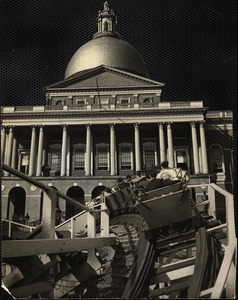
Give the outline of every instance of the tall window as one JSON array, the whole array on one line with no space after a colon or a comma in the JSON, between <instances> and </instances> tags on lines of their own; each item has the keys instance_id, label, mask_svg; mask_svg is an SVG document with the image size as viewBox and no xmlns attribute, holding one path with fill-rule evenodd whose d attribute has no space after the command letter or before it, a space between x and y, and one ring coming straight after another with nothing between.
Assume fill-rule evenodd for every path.
<instances>
[{"instance_id":1,"label":"tall window","mask_svg":"<svg viewBox=\"0 0 238 300\"><path fill-rule=\"evenodd\" d=\"M131 144L127 144L125 145L121 145L119 146L120 154L120 169L123 170L132 170L132 163L133 159L132 154L132 146Z\"/></svg>"},{"instance_id":2,"label":"tall window","mask_svg":"<svg viewBox=\"0 0 238 300\"><path fill-rule=\"evenodd\" d=\"M100 170L109 170L109 147L107 145L103 145L101 146L97 146L96 150L97 152L97 169Z\"/></svg>"},{"instance_id":3,"label":"tall window","mask_svg":"<svg viewBox=\"0 0 238 300\"><path fill-rule=\"evenodd\" d=\"M219 173L223 173L224 171L224 165L223 152L221 146L217 144L214 144L210 146L210 158L211 168L211 172Z\"/></svg>"},{"instance_id":4,"label":"tall window","mask_svg":"<svg viewBox=\"0 0 238 300\"><path fill-rule=\"evenodd\" d=\"M50 146L50 167L52 171L60 171L61 167L61 145L59 144L55 144Z\"/></svg>"},{"instance_id":5,"label":"tall window","mask_svg":"<svg viewBox=\"0 0 238 300\"><path fill-rule=\"evenodd\" d=\"M157 158L156 145L153 143L146 143L144 144L143 145L143 163L144 167L148 170L152 169L156 164L157 166Z\"/></svg>"},{"instance_id":6,"label":"tall window","mask_svg":"<svg viewBox=\"0 0 238 300\"><path fill-rule=\"evenodd\" d=\"M54 170L59 171L61 167L61 153L60 149L54 149L54 151L52 151L51 158L51 170Z\"/></svg>"},{"instance_id":7,"label":"tall window","mask_svg":"<svg viewBox=\"0 0 238 300\"><path fill-rule=\"evenodd\" d=\"M85 168L85 147L75 147L74 150L74 170L84 170Z\"/></svg>"}]
</instances>

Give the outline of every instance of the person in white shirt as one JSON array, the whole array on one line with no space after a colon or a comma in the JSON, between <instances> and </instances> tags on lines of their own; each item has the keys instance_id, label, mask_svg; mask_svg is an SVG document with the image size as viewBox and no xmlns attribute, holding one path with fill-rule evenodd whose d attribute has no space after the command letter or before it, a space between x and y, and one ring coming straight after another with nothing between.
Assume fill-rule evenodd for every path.
<instances>
[{"instance_id":1,"label":"person in white shirt","mask_svg":"<svg viewBox=\"0 0 238 300\"><path fill-rule=\"evenodd\" d=\"M177 174L175 170L173 169L168 167L168 161L163 161L161 164L161 171L158 173L156 178L158 179L169 180L179 180L177 176Z\"/></svg>"},{"instance_id":2,"label":"person in white shirt","mask_svg":"<svg viewBox=\"0 0 238 300\"><path fill-rule=\"evenodd\" d=\"M168 163L168 161L163 161L161 164L161 171L158 173L156 178L166 180L178 181L187 182L189 181L190 177L187 171L183 170L180 168L169 168Z\"/></svg>"}]
</instances>

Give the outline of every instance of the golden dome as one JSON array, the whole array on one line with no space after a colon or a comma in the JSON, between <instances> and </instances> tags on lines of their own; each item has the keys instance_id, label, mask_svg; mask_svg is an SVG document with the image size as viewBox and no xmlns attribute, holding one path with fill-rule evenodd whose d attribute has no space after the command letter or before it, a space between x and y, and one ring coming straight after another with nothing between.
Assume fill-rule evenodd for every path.
<instances>
[{"instance_id":1,"label":"golden dome","mask_svg":"<svg viewBox=\"0 0 238 300\"><path fill-rule=\"evenodd\" d=\"M67 78L74 74L84 70L94 68L98 66L103 65L111 67L116 68L143 76L148 77L147 69L144 62L142 58L136 50L130 45L126 42L122 40L115 37L107 36L101 36L88 42L81 47L76 52L71 59L67 67L65 74L65 78Z\"/></svg>"},{"instance_id":2,"label":"golden dome","mask_svg":"<svg viewBox=\"0 0 238 300\"><path fill-rule=\"evenodd\" d=\"M109 9L107 1L104 4L104 10L98 12L98 16L97 20L98 24L98 32L94 36L92 40L88 42L78 49L69 62L65 74L65 79L79 72L102 65L119 69L133 73L144 77L148 77L147 69L143 60L139 53L129 44L121 39L119 34L115 30L115 26L117 20L113 10Z\"/></svg>"}]
</instances>

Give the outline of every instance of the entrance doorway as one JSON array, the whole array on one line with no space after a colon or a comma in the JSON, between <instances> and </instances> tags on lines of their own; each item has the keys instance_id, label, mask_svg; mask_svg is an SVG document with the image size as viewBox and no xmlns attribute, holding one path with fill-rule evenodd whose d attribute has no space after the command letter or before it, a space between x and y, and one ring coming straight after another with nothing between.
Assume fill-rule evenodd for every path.
<instances>
[{"instance_id":1,"label":"entrance doorway","mask_svg":"<svg viewBox=\"0 0 238 300\"><path fill-rule=\"evenodd\" d=\"M8 200L8 217L9 221L11 219L17 221L24 221L25 212L26 194L25 190L23 188L19 187L15 187L10 190Z\"/></svg>"},{"instance_id":2,"label":"entrance doorway","mask_svg":"<svg viewBox=\"0 0 238 300\"><path fill-rule=\"evenodd\" d=\"M176 148L175 146L174 151L174 158L175 166L176 168L180 168L189 172L190 172L189 154L189 150L188 147L182 147Z\"/></svg>"},{"instance_id":3,"label":"entrance doorway","mask_svg":"<svg viewBox=\"0 0 238 300\"><path fill-rule=\"evenodd\" d=\"M77 186L74 186L69 188L66 194L68 196L82 204L84 204L84 192L82 188ZM72 217L82 211L83 210L67 202L66 203L66 211L65 216L66 220Z\"/></svg>"},{"instance_id":4,"label":"entrance doorway","mask_svg":"<svg viewBox=\"0 0 238 300\"><path fill-rule=\"evenodd\" d=\"M29 168L29 161L30 151L28 150L24 150L20 152L19 156L20 156L18 168L19 171L25 174L28 174Z\"/></svg>"}]
</instances>

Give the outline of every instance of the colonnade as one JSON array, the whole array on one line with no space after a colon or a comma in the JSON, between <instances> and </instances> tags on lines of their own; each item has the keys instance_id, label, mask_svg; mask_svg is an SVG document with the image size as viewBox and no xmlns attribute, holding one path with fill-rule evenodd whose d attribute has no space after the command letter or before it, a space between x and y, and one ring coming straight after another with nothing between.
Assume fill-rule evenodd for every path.
<instances>
[{"instance_id":1,"label":"colonnade","mask_svg":"<svg viewBox=\"0 0 238 300\"><path fill-rule=\"evenodd\" d=\"M194 174L200 174L198 173L208 174L208 164L206 144L205 131L203 122L190 122L192 142L192 151ZM35 176L41 176L42 170L42 165L44 161L44 155L43 151L44 145L44 126L39 126L39 134L37 135L37 126L31 126L31 135L28 176L33 176L35 168L36 167ZM1 133L1 161L16 169L17 145L17 140L14 134L14 126L2 126ZM170 167L174 167L174 155L172 122L166 123L158 123L159 135L160 162L161 162L167 159ZM68 132L68 125L63 125L62 128L61 166L60 175L65 176L69 175L70 150L70 136ZM85 160L85 176L91 176L93 168L92 135L92 124L86 124L86 139L85 143L86 147ZM117 162L115 124L109 124L110 132L110 175L117 175ZM135 171L142 170L141 152L140 127L140 123L134 123ZM197 131L197 126L199 130L200 140L198 140ZM199 143L201 148L200 154L199 152ZM8 175L6 172L4 175Z\"/></svg>"}]
</instances>

